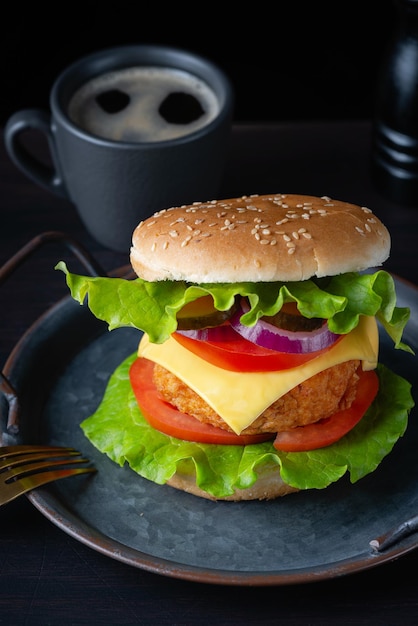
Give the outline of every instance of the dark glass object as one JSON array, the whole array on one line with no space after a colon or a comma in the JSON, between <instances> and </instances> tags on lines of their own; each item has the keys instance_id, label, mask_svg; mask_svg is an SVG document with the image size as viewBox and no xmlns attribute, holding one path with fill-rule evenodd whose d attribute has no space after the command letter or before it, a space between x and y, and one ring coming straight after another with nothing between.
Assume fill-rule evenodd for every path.
<instances>
[{"instance_id":1,"label":"dark glass object","mask_svg":"<svg viewBox=\"0 0 418 626\"><path fill-rule=\"evenodd\" d=\"M418 0L395 0L397 15L393 36L386 50L380 70L377 83L375 116L373 126L372 149L372 177L378 191L387 197L401 204L418 206Z\"/></svg>"}]
</instances>

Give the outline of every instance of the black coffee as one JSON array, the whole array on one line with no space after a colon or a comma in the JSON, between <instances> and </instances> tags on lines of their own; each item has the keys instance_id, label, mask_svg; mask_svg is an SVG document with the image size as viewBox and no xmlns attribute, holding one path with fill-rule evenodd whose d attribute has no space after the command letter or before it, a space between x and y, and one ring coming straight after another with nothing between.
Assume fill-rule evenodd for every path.
<instances>
[{"instance_id":1,"label":"black coffee","mask_svg":"<svg viewBox=\"0 0 418 626\"><path fill-rule=\"evenodd\" d=\"M182 92L175 92L169 94L161 104L159 108L159 113L168 123L175 124L189 124L199 119L205 112L200 103L193 95Z\"/></svg>"},{"instance_id":2,"label":"black coffee","mask_svg":"<svg viewBox=\"0 0 418 626\"><path fill-rule=\"evenodd\" d=\"M131 99L128 94L117 89L112 89L99 93L95 98L96 102L101 109L106 113L110 114L114 113L118 113L122 111L128 107L131 101Z\"/></svg>"},{"instance_id":3,"label":"black coffee","mask_svg":"<svg viewBox=\"0 0 418 626\"><path fill-rule=\"evenodd\" d=\"M156 142L176 138L193 132L209 123L219 112L219 102L214 92L204 81L193 75L186 72L169 68L151 67L133 67L109 73L93 79L81 87L73 96L69 105L69 115L73 122L88 132L103 138L117 141L140 142Z\"/></svg>"}]
</instances>

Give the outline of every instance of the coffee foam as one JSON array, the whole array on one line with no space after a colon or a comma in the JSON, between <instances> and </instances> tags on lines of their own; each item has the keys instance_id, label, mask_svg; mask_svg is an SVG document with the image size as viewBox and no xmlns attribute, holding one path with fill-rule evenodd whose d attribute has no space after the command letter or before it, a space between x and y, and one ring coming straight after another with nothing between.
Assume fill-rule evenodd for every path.
<instances>
[{"instance_id":1,"label":"coffee foam","mask_svg":"<svg viewBox=\"0 0 418 626\"><path fill-rule=\"evenodd\" d=\"M155 142L173 139L194 132L211 122L219 112L219 102L213 90L201 79L187 72L170 68L152 67L133 67L104 74L89 81L76 91L69 104L68 114L72 121L86 131L103 138L117 141L140 142ZM198 118L188 123L169 123L159 112L159 108L169 95L178 92L192 95L200 104L203 112ZM114 90L127 94L130 100L128 105L120 111L108 113L100 106L97 97Z\"/></svg>"}]
</instances>

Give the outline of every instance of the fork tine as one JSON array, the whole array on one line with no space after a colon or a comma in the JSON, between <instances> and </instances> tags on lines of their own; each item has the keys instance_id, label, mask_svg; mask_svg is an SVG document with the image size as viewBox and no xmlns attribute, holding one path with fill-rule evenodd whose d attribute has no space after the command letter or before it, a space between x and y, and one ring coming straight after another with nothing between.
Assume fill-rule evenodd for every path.
<instances>
[{"instance_id":1,"label":"fork tine","mask_svg":"<svg viewBox=\"0 0 418 626\"><path fill-rule=\"evenodd\" d=\"M65 458L67 463L71 459L82 455L81 453L71 448L64 449L54 448L53 450L45 449L42 451L30 450L30 452L24 451L26 452L9 453L4 456L3 457L0 451L0 477L3 471L7 471L11 468L29 464L38 460L47 462L49 459L58 458Z\"/></svg>"},{"instance_id":2,"label":"fork tine","mask_svg":"<svg viewBox=\"0 0 418 626\"><path fill-rule=\"evenodd\" d=\"M0 447L0 459L13 457L26 453L30 454L39 452L40 453L47 453L47 454L55 452L61 453L73 451L74 452L78 452L74 448L68 447L57 446L41 445L18 445L14 446L6 446Z\"/></svg>"},{"instance_id":3,"label":"fork tine","mask_svg":"<svg viewBox=\"0 0 418 626\"><path fill-rule=\"evenodd\" d=\"M2 474L0 474L6 484L30 475L39 472L44 472L51 468L62 465L70 465L82 463L89 463L88 459L80 458L68 458L56 459L40 458L42 459L33 461L30 459L23 464L16 467L9 466L11 469L4 470Z\"/></svg>"},{"instance_id":4,"label":"fork tine","mask_svg":"<svg viewBox=\"0 0 418 626\"><path fill-rule=\"evenodd\" d=\"M90 466L88 467L59 469L55 470L45 471L40 473L27 476L11 482L5 486L0 484L0 505L5 504L30 491L36 488L57 480L68 477L78 475L89 473L93 473L97 471L94 467Z\"/></svg>"},{"instance_id":5,"label":"fork tine","mask_svg":"<svg viewBox=\"0 0 418 626\"><path fill-rule=\"evenodd\" d=\"M70 476L94 472L97 470L91 465L84 467L76 467L82 464L90 463L88 459L83 458L80 452L71 447L51 446L42 446L21 445L0 447L0 505L4 504L29 491L46 483Z\"/></svg>"}]
</instances>

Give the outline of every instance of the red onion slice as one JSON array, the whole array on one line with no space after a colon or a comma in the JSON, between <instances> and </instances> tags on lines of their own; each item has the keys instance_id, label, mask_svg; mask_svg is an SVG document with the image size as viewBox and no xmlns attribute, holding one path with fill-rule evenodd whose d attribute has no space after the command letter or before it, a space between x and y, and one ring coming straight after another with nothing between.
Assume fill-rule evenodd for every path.
<instances>
[{"instance_id":1,"label":"red onion slice","mask_svg":"<svg viewBox=\"0 0 418 626\"><path fill-rule=\"evenodd\" d=\"M192 339L202 341L221 342L225 340L225 338L229 338L232 332L229 324L224 324L219 326L213 327L209 327L197 329L177 329L176 332Z\"/></svg>"},{"instance_id":2,"label":"red onion slice","mask_svg":"<svg viewBox=\"0 0 418 626\"><path fill-rule=\"evenodd\" d=\"M250 327L243 325L240 321L240 317L246 312L244 304L242 309L237 311L231 318L230 323L234 330L247 340L259 346L280 352L295 353L300 354L320 351L332 345L341 336L330 331L326 322L318 329L311 331L290 331L276 327L260 318L255 325Z\"/></svg>"}]
</instances>

